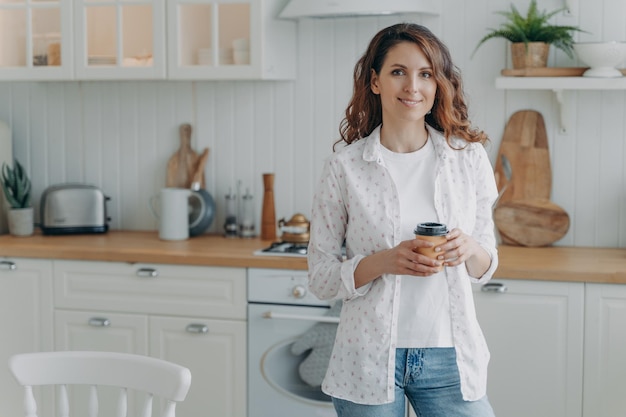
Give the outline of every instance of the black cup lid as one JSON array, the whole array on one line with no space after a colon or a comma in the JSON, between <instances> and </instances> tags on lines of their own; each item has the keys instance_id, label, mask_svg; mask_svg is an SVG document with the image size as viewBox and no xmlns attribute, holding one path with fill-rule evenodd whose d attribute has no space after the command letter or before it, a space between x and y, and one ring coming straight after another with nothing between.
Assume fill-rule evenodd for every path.
<instances>
[{"instance_id":1,"label":"black cup lid","mask_svg":"<svg viewBox=\"0 0 626 417\"><path fill-rule=\"evenodd\" d=\"M419 223L414 231L415 235L430 236L442 236L447 234L448 232L447 226L444 224L432 222L427 222L425 223Z\"/></svg>"}]
</instances>

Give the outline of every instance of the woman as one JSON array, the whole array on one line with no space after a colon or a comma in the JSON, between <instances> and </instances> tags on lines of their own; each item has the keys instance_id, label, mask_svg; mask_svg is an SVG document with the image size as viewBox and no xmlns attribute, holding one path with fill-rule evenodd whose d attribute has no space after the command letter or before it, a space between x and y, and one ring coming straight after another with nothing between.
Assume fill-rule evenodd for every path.
<instances>
[{"instance_id":1,"label":"woman","mask_svg":"<svg viewBox=\"0 0 626 417\"><path fill-rule=\"evenodd\" d=\"M331 396L339 417L404 416L406 396L419 417L494 416L485 392L489 353L475 314L470 282L488 282L497 266L497 253L491 209L497 193L492 167L482 145L488 137L470 125L459 71L453 64L447 47L426 28L415 24L396 24L377 33L354 68L354 91L339 132L346 146L333 154L326 162L313 202L308 261L310 288L321 299L343 299L341 319L322 390ZM445 243L434 248L439 254L436 260L416 253L416 248L433 246L430 242L415 237L413 232L418 222L444 222L449 228ZM342 245L345 241L346 257L342 258Z\"/></svg>"}]
</instances>

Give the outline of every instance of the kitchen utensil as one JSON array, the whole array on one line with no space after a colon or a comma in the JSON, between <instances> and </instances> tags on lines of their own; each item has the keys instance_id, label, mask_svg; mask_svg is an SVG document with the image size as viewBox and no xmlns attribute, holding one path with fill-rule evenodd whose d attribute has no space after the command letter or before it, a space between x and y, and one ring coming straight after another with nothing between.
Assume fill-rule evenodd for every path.
<instances>
[{"instance_id":1,"label":"kitchen utensil","mask_svg":"<svg viewBox=\"0 0 626 417\"><path fill-rule=\"evenodd\" d=\"M149 200L149 206L153 214L159 221L159 238L163 240L186 240L189 236L189 202L190 196L199 199L190 189L180 188L164 188L160 192Z\"/></svg>"},{"instance_id":2,"label":"kitchen utensil","mask_svg":"<svg viewBox=\"0 0 626 417\"><path fill-rule=\"evenodd\" d=\"M569 228L569 217L564 209L546 199L533 198L522 200L512 200L499 203L494 212L494 218L503 243L507 244L533 247L549 245L561 239L567 232Z\"/></svg>"},{"instance_id":3,"label":"kitchen utensil","mask_svg":"<svg viewBox=\"0 0 626 417\"><path fill-rule=\"evenodd\" d=\"M239 229L239 233L240 237L246 238L255 236L255 214L254 206L253 197L248 188L243 196L242 196L239 219L240 219Z\"/></svg>"},{"instance_id":4,"label":"kitchen utensil","mask_svg":"<svg viewBox=\"0 0 626 417\"><path fill-rule=\"evenodd\" d=\"M215 216L216 208L214 200L210 193L201 185L204 181L204 169L209 153L209 149L205 148L199 158L197 163L192 181L191 188L193 194L199 198L189 198L189 236L193 237L204 233L211 225Z\"/></svg>"},{"instance_id":5,"label":"kitchen utensil","mask_svg":"<svg viewBox=\"0 0 626 417\"><path fill-rule=\"evenodd\" d=\"M589 68L587 67L528 67L520 69L501 69L501 76L531 77L567 77L582 76L584 72Z\"/></svg>"},{"instance_id":6,"label":"kitchen utensil","mask_svg":"<svg viewBox=\"0 0 626 417\"><path fill-rule=\"evenodd\" d=\"M515 174L509 183L506 179L501 158L496 159L495 174L498 190L502 190L505 184L509 184L500 199L500 203L511 200L522 200L530 198L549 199L551 194L551 182L552 178L549 155L548 142L543 117L538 111L524 110L515 113L511 116L506 126L498 155L504 155L510 163L510 167Z\"/></svg>"},{"instance_id":7,"label":"kitchen utensil","mask_svg":"<svg viewBox=\"0 0 626 417\"><path fill-rule=\"evenodd\" d=\"M238 233L237 216L237 198L236 194L232 194L232 188L225 197L226 201L226 218L224 226L225 236L228 237L237 237Z\"/></svg>"},{"instance_id":8,"label":"kitchen utensil","mask_svg":"<svg viewBox=\"0 0 626 417\"><path fill-rule=\"evenodd\" d=\"M0 169L5 162L8 166L13 166L12 140L11 135L11 131L7 123L0 120ZM4 234L8 232L8 223L7 219L8 207L5 201L4 193L1 186L0 188L0 234Z\"/></svg>"},{"instance_id":9,"label":"kitchen utensil","mask_svg":"<svg viewBox=\"0 0 626 417\"><path fill-rule=\"evenodd\" d=\"M275 240L277 236L277 230L274 199L274 174L271 173L263 174L264 192L262 211L261 232L261 239L266 240Z\"/></svg>"},{"instance_id":10,"label":"kitchen utensil","mask_svg":"<svg viewBox=\"0 0 626 417\"><path fill-rule=\"evenodd\" d=\"M296 243L305 243L309 241L310 233L310 223L304 215L298 212L297 214L293 215L289 221L287 221L283 218L279 220L278 225L282 232L281 238L283 242Z\"/></svg>"},{"instance_id":11,"label":"kitchen utensil","mask_svg":"<svg viewBox=\"0 0 626 417\"><path fill-rule=\"evenodd\" d=\"M499 192L497 197L494 202L492 208L496 207L500 199L508 187L509 183L511 182L512 176L512 171L510 163L504 154L501 154L500 157L504 175L506 180L506 182L501 188Z\"/></svg>"},{"instance_id":12,"label":"kitchen utensil","mask_svg":"<svg viewBox=\"0 0 626 417\"><path fill-rule=\"evenodd\" d=\"M190 188L191 184L199 158L198 154L191 148L191 140L192 128L190 124L186 123L180 125L179 131L180 137L180 147L170 158L167 165L166 186L172 188ZM205 186L204 181L201 182L201 189Z\"/></svg>"},{"instance_id":13,"label":"kitchen utensil","mask_svg":"<svg viewBox=\"0 0 626 417\"><path fill-rule=\"evenodd\" d=\"M103 233L107 232L110 219L107 215L106 202L110 200L99 188L91 185L75 183L65 183L51 186L45 189L40 200L40 226L43 233L51 235L86 233Z\"/></svg>"}]
</instances>

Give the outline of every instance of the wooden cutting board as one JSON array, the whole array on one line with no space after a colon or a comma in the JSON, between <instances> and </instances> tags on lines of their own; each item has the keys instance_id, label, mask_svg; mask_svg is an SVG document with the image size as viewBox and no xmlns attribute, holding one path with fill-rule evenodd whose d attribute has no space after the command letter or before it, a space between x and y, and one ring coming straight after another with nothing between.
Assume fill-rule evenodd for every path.
<instances>
[{"instance_id":1,"label":"wooden cutting board","mask_svg":"<svg viewBox=\"0 0 626 417\"><path fill-rule=\"evenodd\" d=\"M506 125L495 167L495 176L499 192L507 182L503 169L500 155L504 155L510 162L512 173L511 181L500 200L500 204L512 200L520 200L537 198L542 199L550 199L552 179L547 136L543 117L539 112L531 110L523 110L513 114Z\"/></svg>"},{"instance_id":2,"label":"wooden cutting board","mask_svg":"<svg viewBox=\"0 0 626 417\"><path fill-rule=\"evenodd\" d=\"M584 72L589 68L587 67L527 67L529 68L517 69L505 69L501 70L501 75L506 76L533 77L555 77L578 76L582 76Z\"/></svg>"},{"instance_id":3,"label":"wooden cutting board","mask_svg":"<svg viewBox=\"0 0 626 417\"><path fill-rule=\"evenodd\" d=\"M190 188L193 177L198 164L199 156L191 147L191 142L192 128L190 124L182 124L179 129L180 141L180 147L172 156L169 160L167 165L166 186L169 187Z\"/></svg>"},{"instance_id":4,"label":"wooden cutting board","mask_svg":"<svg viewBox=\"0 0 626 417\"><path fill-rule=\"evenodd\" d=\"M520 69L505 69L501 70L501 75L504 76L527 77L570 77L583 76L584 72L590 67L541 67L537 68L531 67ZM626 68L621 68L620 70L623 75L626 75Z\"/></svg>"},{"instance_id":5,"label":"wooden cutting board","mask_svg":"<svg viewBox=\"0 0 626 417\"><path fill-rule=\"evenodd\" d=\"M568 214L559 206L546 199L528 199L524 200L517 200L501 203L494 209L494 218L504 244L533 247L547 246L561 239L568 231L570 222Z\"/></svg>"}]
</instances>

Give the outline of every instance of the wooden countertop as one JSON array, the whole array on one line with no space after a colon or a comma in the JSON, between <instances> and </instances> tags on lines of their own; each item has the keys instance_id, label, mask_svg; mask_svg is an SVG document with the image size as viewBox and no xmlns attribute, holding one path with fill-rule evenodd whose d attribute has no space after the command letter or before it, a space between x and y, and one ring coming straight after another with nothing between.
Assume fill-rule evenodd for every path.
<instances>
[{"instance_id":1,"label":"wooden countertop","mask_svg":"<svg viewBox=\"0 0 626 417\"><path fill-rule=\"evenodd\" d=\"M253 255L254 251L270 246L271 242L257 239L226 238L222 236L203 235L182 241L165 241L158 239L158 232L126 231L110 231L104 234L46 236L39 234L29 237L15 237L8 235L0 236L0 256L12 257L112 261L118 261L132 263L153 263L237 267L245 267L296 269L303 270L307 269L306 257L282 257Z\"/></svg>"},{"instance_id":2,"label":"wooden countertop","mask_svg":"<svg viewBox=\"0 0 626 417\"><path fill-rule=\"evenodd\" d=\"M58 259L111 261L135 263L150 263L240 267L272 268L306 270L307 265L305 257L254 256L253 251L269 246L271 242L258 239L228 239L221 236L207 235L196 237L183 241L163 241L158 239L157 232L125 231L111 231L105 234L88 235L44 236L39 234L29 237L0 236L0 257L12 257ZM496 274L497 278L626 284L626 249L610 248L558 247L532 248L509 246L499 246L500 262Z\"/></svg>"}]
</instances>

